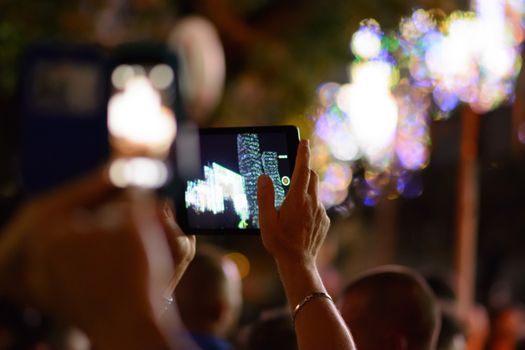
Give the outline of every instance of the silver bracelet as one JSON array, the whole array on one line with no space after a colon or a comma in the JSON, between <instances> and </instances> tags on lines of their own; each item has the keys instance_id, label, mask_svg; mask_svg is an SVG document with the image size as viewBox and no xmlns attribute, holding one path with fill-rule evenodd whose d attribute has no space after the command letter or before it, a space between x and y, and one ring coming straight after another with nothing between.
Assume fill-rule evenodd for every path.
<instances>
[{"instance_id":1,"label":"silver bracelet","mask_svg":"<svg viewBox=\"0 0 525 350\"><path fill-rule=\"evenodd\" d=\"M323 292L313 292L305 297L301 302L296 305L293 311L292 317L294 324L298 313L303 307L305 305L312 300L318 298L324 298L330 300L333 304L333 299L327 293Z\"/></svg>"}]
</instances>

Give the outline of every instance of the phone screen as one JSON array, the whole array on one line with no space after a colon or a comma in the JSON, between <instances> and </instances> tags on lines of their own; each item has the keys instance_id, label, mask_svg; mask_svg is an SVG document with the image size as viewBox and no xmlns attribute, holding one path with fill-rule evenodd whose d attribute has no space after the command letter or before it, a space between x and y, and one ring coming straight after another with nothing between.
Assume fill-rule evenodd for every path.
<instances>
[{"instance_id":1,"label":"phone screen","mask_svg":"<svg viewBox=\"0 0 525 350\"><path fill-rule=\"evenodd\" d=\"M200 161L192 175L183 179L179 184L184 190L183 198L179 199L179 207L183 212L183 223L186 229L193 233L204 233L249 232L258 233L259 225L259 211L257 203L257 180L260 175L265 174L272 179L275 195L275 206L280 207L289 189L293 170L299 137L297 128L292 126L277 126L273 127L231 128L199 129L199 147Z\"/></svg>"}]
</instances>

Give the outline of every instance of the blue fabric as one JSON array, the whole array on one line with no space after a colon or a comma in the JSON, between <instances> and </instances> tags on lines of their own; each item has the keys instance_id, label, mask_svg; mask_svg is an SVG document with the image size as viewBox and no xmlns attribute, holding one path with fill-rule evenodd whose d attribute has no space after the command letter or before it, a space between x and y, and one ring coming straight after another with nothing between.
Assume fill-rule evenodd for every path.
<instances>
[{"instance_id":1,"label":"blue fabric","mask_svg":"<svg viewBox=\"0 0 525 350\"><path fill-rule=\"evenodd\" d=\"M230 343L223 339L208 335L205 334L191 333L193 339L202 350L231 350L233 349Z\"/></svg>"}]
</instances>

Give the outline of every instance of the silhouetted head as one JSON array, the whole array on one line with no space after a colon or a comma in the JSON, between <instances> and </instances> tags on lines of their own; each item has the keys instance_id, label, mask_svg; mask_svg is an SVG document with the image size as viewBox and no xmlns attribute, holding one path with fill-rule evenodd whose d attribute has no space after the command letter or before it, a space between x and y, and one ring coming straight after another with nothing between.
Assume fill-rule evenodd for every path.
<instances>
[{"instance_id":1,"label":"silhouetted head","mask_svg":"<svg viewBox=\"0 0 525 350\"><path fill-rule=\"evenodd\" d=\"M258 320L249 326L245 335L247 339L242 339L242 349L247 350L264 350L268 349L275 350L297 350L298 348L294 326L289 309L272 309L262 313Z\"/></svg>"},{"instance_id":2,"label":"silhouetted head","mask_svg":"<svg viewBox=\"0 0 525 350\"><path fill-rule=\"evenodd\" d=\"M348 285L344 292L340 303L341 313L352 333L358 349L363 350L388 350L392 349L423 350L435 349L437 337L439 330L439 311L433 295L425 281L413 270L399 266L385 266L371 270Z\"/></svg>"},{"instance_id":3,"label":"silhouetted head","mask_svg":"<svg viewBox=\"0 0 525 350\"><path fill-rule=\"evenodd\" d=\"M182 321L189 331L223 338L228 336L238 321L242 302L241 282L238 269L233 261L226 257L217 249L210 247L199 247L196 254L175 290L175 296Z\"/></svg>"}]
</instances>

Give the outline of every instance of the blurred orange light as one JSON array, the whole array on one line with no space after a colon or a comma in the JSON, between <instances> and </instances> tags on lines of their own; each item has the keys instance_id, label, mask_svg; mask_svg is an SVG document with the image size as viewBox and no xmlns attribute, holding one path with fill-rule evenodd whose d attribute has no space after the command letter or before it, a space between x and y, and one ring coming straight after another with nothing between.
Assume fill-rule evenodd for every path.
<instances>
[{"instance_id":1,"label":"blurred orange light","mask_svg":"<svg viewBox=\"0 0 525 350\"><path fill-rule=\"evenodd\" d=\"M243 254L239 252L232 252L225 255L225 258L229 259L234 262L238 269L241 279L243 279L249 275L251 267L248 258Z\"/></svg>"}]
</instances>

